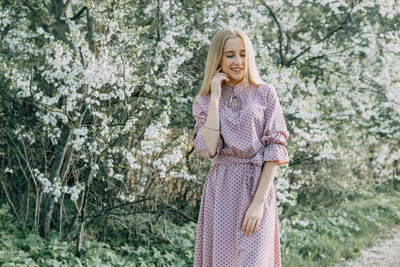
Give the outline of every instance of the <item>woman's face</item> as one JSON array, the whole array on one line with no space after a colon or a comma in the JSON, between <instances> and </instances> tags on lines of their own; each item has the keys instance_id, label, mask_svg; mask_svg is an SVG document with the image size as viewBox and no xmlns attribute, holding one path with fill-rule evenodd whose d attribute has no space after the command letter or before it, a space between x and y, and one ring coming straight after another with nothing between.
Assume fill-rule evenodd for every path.
<instances>
[{"instance_id":1,"label":"woman's face","mask_svg":"<svg viewBox=\"0 0 400 267\"><path fill-rule=\"evenodd\" d=\"M225 42L223 50L222 58L220 62L221 71L229 75L230 82L224 81L227 86L233 87L241 81L244 77L245 72L246 56L245 46L244 42L241 37L237 36L236 37L227 39Z\"/></svg>"}]
</instances>

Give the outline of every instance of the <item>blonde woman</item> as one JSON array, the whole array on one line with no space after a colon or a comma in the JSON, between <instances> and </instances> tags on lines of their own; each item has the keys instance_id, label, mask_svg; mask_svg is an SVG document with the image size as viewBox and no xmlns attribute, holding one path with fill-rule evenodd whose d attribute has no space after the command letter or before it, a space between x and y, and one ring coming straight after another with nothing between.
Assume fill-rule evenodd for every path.
<instances>
[{"instance_id":1,"label":"blonde woman","mask_svg":"<svg viewBox=\"0 0 400 267\"><path fill-rule=\"evenodd\" d=\"M212 39L208 53L202 87L193 104L193 115L196 121L195 128L196 134L194 145L196 152L206 158L214 161L207 175L202 194L196 234L194 262L194 267L217 266L244 266L248 267L265 266L281 266L280 246L277 207L273 180L279 165L288 163L289 159L285 145L289 134L274 85L262 82L256 67L253 48L249 37L240 29L228 27L217 32Z\"/></svg>"}]
</instances>

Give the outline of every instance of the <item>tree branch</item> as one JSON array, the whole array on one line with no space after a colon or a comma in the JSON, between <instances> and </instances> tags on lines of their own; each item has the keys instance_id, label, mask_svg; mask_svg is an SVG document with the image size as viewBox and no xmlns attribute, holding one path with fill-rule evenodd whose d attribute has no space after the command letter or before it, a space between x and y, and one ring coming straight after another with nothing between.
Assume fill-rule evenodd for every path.
<instances>
[{"instance_id":1,"label":"tree branch","mask_svg":"<svg viewBox=\"0 0 400 267\"><path fill-rule=\"evenodd\" d=\"M282 45L283 41L282 29L280 24L275 14L272 10L265 2L266 1L261 0L261 3L267 8L276 24L277 24L278 30L278 37L279 49L279 53L282 64L282 65L286 65L285 63L285 59L283 53Z\"/></svg>"},{"instance_id":2,"label":"tree branch","mask_svg":"<svg viewBox=\"0 0 400 267\"><path fill-rule=\"evenodd\" d=\"M41 22L45 27L47 29L49 27L49 23L46 21L44 19L38 11L34 8L25 0L20 0L24 5L28 7L31 11L35 13L35 15L39 18Z\"/></svg>"},{"instance_id":3,"label":"tree branch","mask_svg":"<svg viewBox=\"0 0 400 267\"><path fill-rule=\"evenodd\" d=\"M89 9L85 6L81 8L78 13L71 18L69 19L72 20L77 20L85 11L85 10Z\"/></svg>"}]
</instances>

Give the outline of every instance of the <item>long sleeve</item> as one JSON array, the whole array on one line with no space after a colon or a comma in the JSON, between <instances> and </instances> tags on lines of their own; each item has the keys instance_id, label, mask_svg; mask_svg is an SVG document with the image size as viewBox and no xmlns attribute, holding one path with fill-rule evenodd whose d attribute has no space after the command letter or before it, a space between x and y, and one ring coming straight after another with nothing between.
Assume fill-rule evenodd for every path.
<instances>
[{"instance_id":1,"label":"long sleeve","mask_svg":"<svg viewBox=\"0 0 400 267\"><path fill-rule=\"evenodd\" d=\"M278 97L275 89L273 85L268 84L265 96L266 106L266 118L265 125L262 136L261 141L264 146L264 152L263 161L278 161L280 165L284 164L289 162L288 154L285 146L289 135Z\"/></svg>"},{"instance_id":2,"label":"long sleeve","mask_svg":"<svg viewBox=\"0 0 400 267\"><path fill-rule=\"evenodd\" d=\"M196 135L194 141L194 147L197 152L202 156L208 159L214 160L217 156L222 148L223 144L223 141L220 135L216 153L213 157L210 156L203 137L202 130L203 126L205 123L207 116L207 112L208 110L205 102L208 99L201 98L204 96L199 95L194 100L192 112L196 122L195 125L195 129Z\"/></svg>"}]
</instances>

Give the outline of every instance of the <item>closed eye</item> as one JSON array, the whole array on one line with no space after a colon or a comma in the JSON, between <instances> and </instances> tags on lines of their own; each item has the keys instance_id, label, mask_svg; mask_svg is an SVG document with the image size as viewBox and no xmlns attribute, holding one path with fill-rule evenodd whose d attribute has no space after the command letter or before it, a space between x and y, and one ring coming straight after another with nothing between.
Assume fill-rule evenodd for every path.
<instances>
[{"instance_id":1,"label":"closed eye","mask_svg":"<svg viewBox=\"0 0 400 267\"><path fill-rule=\"evenodd\" d=\"M232 55L228 55L225 57L231 58L234 56ZM241 55L241 57L245 57L247 55Z\"/></svg>"}]
</instances>

